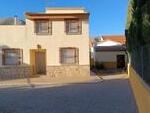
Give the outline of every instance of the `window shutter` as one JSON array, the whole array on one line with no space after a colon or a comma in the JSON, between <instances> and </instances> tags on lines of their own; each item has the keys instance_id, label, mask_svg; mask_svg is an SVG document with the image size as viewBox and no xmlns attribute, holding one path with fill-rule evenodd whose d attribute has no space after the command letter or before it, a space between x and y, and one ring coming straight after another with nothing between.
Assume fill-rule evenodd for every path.
<instances>
[{"instance_id":1,"label":"window shutter","mask_svg":"<svg viewBox=\"0 0 150 113\"><path fill-rule=\"evenodd\" d=\"M5 65L5 53L3 49L2 52L2 64Z\"/></svg>"},{"instance_id":2,"label":"window shutter","mask_svg":"<svg viewBox=\"0 0 150 113\"><path fill-rule=\"evenodd\" d=\"M75 59L77 64L79 64L79 50L80 49L76 48L76 54Z\"/></svg>"},{"instance_id":3,"label":"window shutter","mask_svg":"<svg viewBox=\"0 0 150 113\"><path fill-rule=\"evenodd\" d=\"M67 20L65 20L65 32L68 33L69 31L69 21Z\"/></svg>"},{"instance_id":4,"label":"window shutter","mask_svg":"<svg viewBox=\"0 0 150 113\"><path fill-rule=\"evenodd\" d=\"M36 20L34 23L34 33L38 33L39 31L40 22Z\"/></svg>"},{"instance_id":5,"label":"window shutter","mask_svg":"<svg viewBox=\"0 0 150 113\"><path fill-rule=\"evenodd\" d=\"M19 51L19 65L23 64L23 50L21 49L17 50Z\"/></svg>"},{"instance_id":6,"label":"window shutter","mask_svg":"<svg viewBox=\"0 0 150 113\"><path fill-rule=\"evenodd\" d=\"M48 32L50 34L52 34L52 21L49 21Z\"/></svg>"},{"instance_id":7,"label":"window shutter","mask_svg":"<svg viewBox=\"0 0 150 113\"><path fill-rule=\"evenodd\" d=\"M82 20L79 20L79 33L82 34Z\"/></svg>"},{"instance_id":8,"label":"window shutter","mask_svg":"<svg viewBox=\"0 0 150 113\"><path fill-rule=\"evenodd\" d=\"M62 53L62 49L60 47L59 52L59 58L61 64L62 62L62 57L63 57Z\"/></svg>"},{"instance_id":9,"label":"window shutter","mask_svg":"<svg viewBox=\"0 0 150 113\"><path fill-rule=\"evenodd\" d=\"M34 21L34 33L37 33L37 23L38 25L37 21Z\"/></svg>"}]
</instances>

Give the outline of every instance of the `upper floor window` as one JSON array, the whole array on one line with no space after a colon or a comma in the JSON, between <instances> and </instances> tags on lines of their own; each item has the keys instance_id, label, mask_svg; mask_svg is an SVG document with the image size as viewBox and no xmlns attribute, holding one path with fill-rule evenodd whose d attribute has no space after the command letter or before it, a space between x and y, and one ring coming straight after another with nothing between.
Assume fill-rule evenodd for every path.
<instances>
[{"instance_id":1,"label":"upper floor window","mask_svg":"<svg viewBox=\"0 0 150 113\"><path fill-rule=\"evenodd\" d=\"M48 20L38 20L36 21L35 22L35 33L41 35L39 34L43 35L52 34L52 22Z\"/></svg>"},{"instance_id":2,"label":"upper floor window","mask_svg":"<svg viewBox=\"0 0 150 113\"><path fill-rule=\"evenodd\" d=\"M3 49L3 65L21 65L23 62L23 51L20 49Z\"/></svg>"},{"instance_id":3,"label":"upper floor window","mask_svg":"<svg viewBox=\"0 0 150 113\"><path fill-rule=\"evenodd\" d=\"M71 20L66 20L66 33L69 34L73 35L74 34L81 34L82 32L82 21L81 21L78 19L73 19Z\"/></svg>"}]
</instances>

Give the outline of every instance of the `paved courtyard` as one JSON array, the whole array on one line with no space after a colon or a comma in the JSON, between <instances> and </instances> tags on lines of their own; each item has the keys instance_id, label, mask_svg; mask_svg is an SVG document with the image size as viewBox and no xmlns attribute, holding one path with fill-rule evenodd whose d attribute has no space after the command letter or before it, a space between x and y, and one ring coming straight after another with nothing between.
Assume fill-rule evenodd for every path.
<instances>
[{"instance_id":1,"label":"paved courtyard","mask_svg":"<svg viewBox=\"0 0 150 113\"><path fill-rule=\"evenodd\" d=\"M137 110L134 99L128 79L109 79L102 81L92 82L73 84L68 84L56 86L50 87L52 86L34 87L24 87L4 88L0 88L0 113L137 113Z\"/></svg>"}]
</instances>

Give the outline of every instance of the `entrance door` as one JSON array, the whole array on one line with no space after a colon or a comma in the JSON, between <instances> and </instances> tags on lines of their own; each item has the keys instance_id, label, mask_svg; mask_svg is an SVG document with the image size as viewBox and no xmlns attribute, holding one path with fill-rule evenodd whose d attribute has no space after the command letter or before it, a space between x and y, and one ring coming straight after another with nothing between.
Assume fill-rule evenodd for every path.
<instances>
[{"instance_id":1,"label":"entrance door","mask_svg":"<svg viewBox=\"0 0 150 113\"><path fill-rule=\"evenodd\" d=\"M117 68L125 68L125 55L117 55Z\"/></svg>"},{"instance_id":2,"label":"entrance door","mask_svg":"<svg viewBox=\"0 0 150 113\"><path fill-rule=\"evenodd\" d=\"M46 74L46 53L42 51L38 51L36 52L35 53L35 64L36 74Z\"/></svg>"}]
</instances>

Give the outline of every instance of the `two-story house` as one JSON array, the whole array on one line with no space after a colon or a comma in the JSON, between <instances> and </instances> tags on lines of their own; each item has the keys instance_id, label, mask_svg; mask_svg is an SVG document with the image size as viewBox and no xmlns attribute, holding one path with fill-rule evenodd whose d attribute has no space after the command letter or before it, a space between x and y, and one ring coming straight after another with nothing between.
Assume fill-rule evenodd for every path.
<instances>
[{"instance_id":1,"label":"two-story house","mask_svg":"<svg viewBox=\"0 0 150 113\"><path fill-rule=\"evenodd\" d=\"M11 77L23 77L41 75L45 75L53 77L62 76L90 76L89 61L89 13L83 8L46 8L46 11L43 13L33 13L29 12L25 13L26 20L25 21L25 25L0 25L0 78Z\"/></svg>"}]
</instances>

